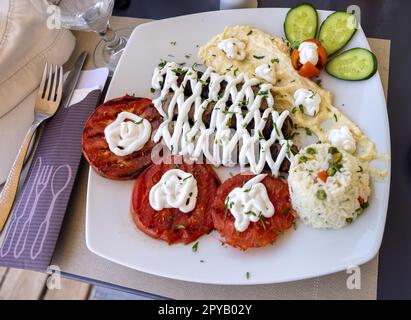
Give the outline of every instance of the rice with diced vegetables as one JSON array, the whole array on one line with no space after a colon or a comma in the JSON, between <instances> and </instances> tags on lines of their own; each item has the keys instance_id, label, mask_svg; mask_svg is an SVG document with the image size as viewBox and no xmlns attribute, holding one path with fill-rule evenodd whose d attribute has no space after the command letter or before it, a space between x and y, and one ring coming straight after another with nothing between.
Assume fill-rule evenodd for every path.
<instances>
[{"instance_id":1,"label":"rice with diced vegetables","mask_svg":"<svg viewBox=\"0 0 411 320\"><path fill-rule=\"evenodd\" d=\"M292 205L304 223L315 228L333 228L338 229L352 223L368 206L368 200L370 193L369 176L356 157L327 143L311 145L301 150L292 161L288 180Z\"/></svg>"}]
</instances>

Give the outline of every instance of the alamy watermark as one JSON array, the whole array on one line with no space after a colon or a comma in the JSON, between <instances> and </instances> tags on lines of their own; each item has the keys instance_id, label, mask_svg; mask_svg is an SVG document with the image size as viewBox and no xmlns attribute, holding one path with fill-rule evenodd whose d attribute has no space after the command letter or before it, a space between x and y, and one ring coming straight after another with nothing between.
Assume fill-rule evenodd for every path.
<instances>
[{"instance_id":1,"label":"alamy watermark","mask_svg":"<svg viewBox=\"0 0 411 320\"><path fill-rule=\"evenodd\" d=\"M61 270L58 266L54 265L52 265L47 268L47 274L51 275L47 279L46 283L47 289L50 290L58 290L62 289L61 278Z\"/></svg>"},{"instance_id":2,"label":"alamy watermark","mask_svg":"<svg viewBox=\"0 0 411 320\"><path fill-rule=\"evenodd\" d=\"M347 268L346 273L350 276L348 276L346 281L346 285L349 290L360 290L361 288L361 269L360 267L356 265L352 265Z\"/></svg>"},{"instance_id":3,"label":"alamy watermark","mask_svg":"<svg viewBox=\"0 0 411 320\"><path fill-rule=\"evenodd\" d=\"M47 17L46 24L47 22L47 27L52 30L55 29L61 29L61 8L56 5L47 5L46 9Z\"/></svg>"}]
</instances>

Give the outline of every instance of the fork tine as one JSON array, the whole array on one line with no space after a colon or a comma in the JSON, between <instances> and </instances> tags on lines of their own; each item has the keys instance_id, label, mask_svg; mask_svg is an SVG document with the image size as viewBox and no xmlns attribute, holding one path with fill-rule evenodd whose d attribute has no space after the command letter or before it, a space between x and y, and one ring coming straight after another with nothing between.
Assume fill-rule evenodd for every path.
<instances>
[{"instance_id":1,"label":"fork tine","mask_svg":"<svg viewBox=\"0 0 411 320\"><path fill-rule=\"evenodd\" d=\"M47 80L47 86L46 90L43 95L44 99L49 100L51 85L53 72L53 66L52 63L49 69L49 74Z\"/></svg>"},{"instance_id":2,"label":"fork tine","mask_svg":"<svg viewBox=\"0 0 411 320\"><path fill-rule=\"evenodd\" d=\"M50 166L48 165L47 164L44 171L44 175L41 178L40 182L42 183L40 184L45 184L47 180L47 177L49 173L49 170Z\"/></svg>"},{"instance_id":3,"label":"fork tine","mask_svg":"<svg viewBox=\"0 0 411 320\"><path fill-rule=\"evenodd\" d=\"M53 85L51 91L50 100L53 101L55 100L56 96L55 97L57 84L58 75L57 70L58 72L58 67L59 66L55 65L54 70L53 81Z\"/></svg>"},{"instance_id":4,"label":"fork tine","mask_svg":"<svg viewBox=\"0 0 411 320\"><path fill-rule=\"evenodd\" d=\"M42 78L39 89L37 94L38 98L40 98L41 99L44 92L45 83L47 78L48 63L46 61L45 65Z\"/></svg>"},{"instance_id":5,"label":"fork tine","mask_svg":"<svg viewBox=\"0 0 411 320\"><path fill-rule=\"evenodd\" d=\"M59 81L57 91L57 95L56 100L57 104L60 104L62 96L63 86L63 80L64 82L63 73L63 69L61 65L59 68Z\"/></svg>"},{"instance_id":6,"label":"fork tine","mask_svg":"<svg viewBox=\"0 0 411 320\"><path fill-rule=\"evenodd\" d=\"M44 182L46 185L50 179L51 175L53 171L53 166L49 166L45 181Z\"/></svg>"},{"instance_id":7,"label":"fork tine","mask_svg":"<svg viewBox=\"0 0 411 320\"><path fill-rule=\"evenodd\" d=\"M44 176L46 169L46 167L42 167L41 170L41 171L38 178L38 181L40 184Z\"/></svg>"}]
</instances>

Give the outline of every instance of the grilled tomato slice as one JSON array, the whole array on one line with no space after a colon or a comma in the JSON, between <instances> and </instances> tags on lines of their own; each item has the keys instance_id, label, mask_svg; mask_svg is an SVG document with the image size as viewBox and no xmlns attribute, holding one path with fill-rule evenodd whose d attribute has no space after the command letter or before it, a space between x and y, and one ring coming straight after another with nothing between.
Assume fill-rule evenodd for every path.
<instances>
[{"instance_id":1,"label":"grilled tomato slice","mask_svg":"<svg viewBox=\"0 0 411 320\"><path fill-rule=\"evenodd\" d=\"M212 207L212 216L215 228L220 234L226 243L242 250L246 250L250 248L261 247L274 243L277 237L292 226L296 213L292 208L287 183L280 179L269 176L265 177L262 181L267 190L268 197L274 206L275 212L273 216L269 218L262 217L258 222L251 222L247 229L241 233L237 231L234 224L235 220L229 209L226 205L226 199L229 194L234 188L241 187L249 180L255 176L249 175L239 174L225 181L218 189Z\"/></svg>"},{"instance_id":2,"label":"grilled tomato slice","mask_svg":"<svg viewBox=\"0 0 411 320\"><path fill-rule=\"evenodd\" d=\"M136 178L143 169L151 164L151 151L155 145L151 139L147 142L143 148L128 155L124 156L118 156L110 151L109 147L105 138L104 129L115 120L120 112L130 112L148 120L152 128L152 132L157 129L162 121L161 117L149 99L130 96L126 96L110 100L99 106L87 121L83 130L82 143L83 153L86 159L93 169L100 175L107 178L115 180L127 180Z\"/></svg>"},{"instance_id":3,"label":"grilled tomato slice","mask_svg":"<svg viewBox=\"0 0 411 320\"><path fill-rule=\"evenodd\" d=\"M162 164L154 164L149 167L139 176L135 182L132 194L131 205L131 212L133 220L139 229L148 235L156 239L164 240L170 244L177 243L182 243L187 244L210 232L213 228L213 221L211 215L211 206L218 187L220 183L219 179L212 168L206 164ZM149 202L149 196L151 188L159 182L164 173L171 169L176 169L178 168L192 175L197 181L198 192L196 205L192 211L185 213L176 208L165 208L159 211L152 208Z\"/></svg>"}]
</instances>

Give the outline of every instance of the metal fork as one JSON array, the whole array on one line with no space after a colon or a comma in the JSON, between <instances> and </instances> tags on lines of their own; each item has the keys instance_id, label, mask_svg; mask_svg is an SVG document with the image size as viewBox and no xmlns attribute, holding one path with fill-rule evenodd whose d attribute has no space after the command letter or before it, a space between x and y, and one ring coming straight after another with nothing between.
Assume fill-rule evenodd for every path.
<instances>
[{"instance_id":1,"label":"metal fork","mask_svg":"<svg viewBox=\"0 0 411 320\"><path fill-rule=\"evenodd\" d=\"M27 133L17 155L10 172L7 180L0 196L0 231L2 231L13 206L24 162L25 157L34 133L41 123L55 114L61 101L62 96L63 78L63 71L61 66L54 65L49 65L46 63L39 89L37 95L35 105L35 119Z\"/></svg>"}]
</instances>

